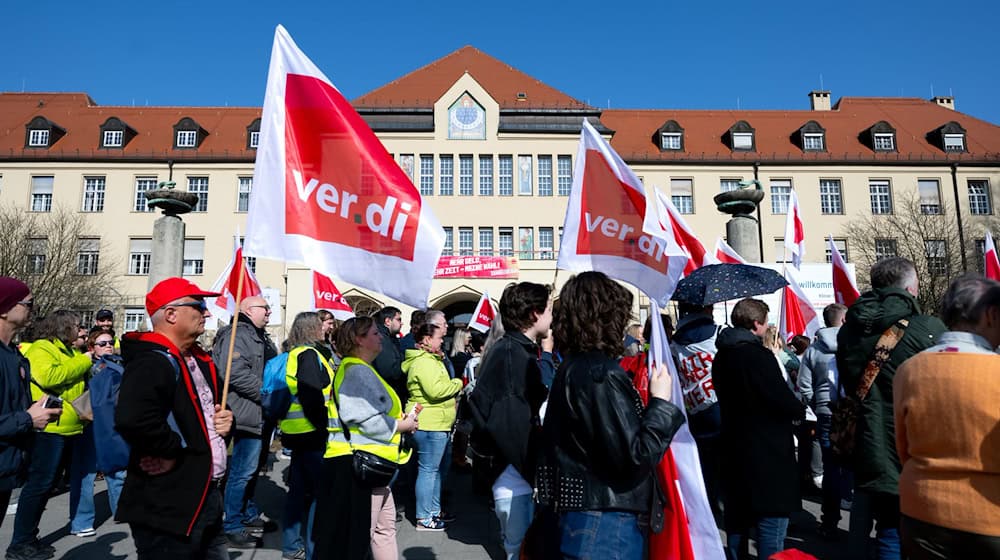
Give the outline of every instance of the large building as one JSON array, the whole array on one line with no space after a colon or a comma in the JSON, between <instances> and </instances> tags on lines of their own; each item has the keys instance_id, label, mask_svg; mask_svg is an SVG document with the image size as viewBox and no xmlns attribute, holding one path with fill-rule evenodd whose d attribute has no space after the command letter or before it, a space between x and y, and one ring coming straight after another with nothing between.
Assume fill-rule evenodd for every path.
<instances>
[{"instance_id":1,"label":"large building","mask_svg":"<svg viewBox=\"0 0 1000 560\"><path fill-rule=\"evenodd\" d=\"M955 111L953 98L843 98L834 104L829 91L810 92L807 109L741 110L600 109L579 101L474 48L464 47L352 101L358 110L413 181L447 231L446 254L517 257L520 280L561 284L570 274L556 272L555 264L582 120L590 120L647 185L666 191L708 248L724 233L727 217L716 210L712 196L757 178L767 195L760 207L764 262L782 260L781 242L790 192L795 189L805 220L808 262L827 262L826 237L830 234L850 262L856 240L845 236L845 225L854 217L893 213L898 202L916 196L923 210L947 220L962 220L968 244L981 243L985 221L996 213L1000 175L1000 127ZM80 212L94 227L96 237L78 240L79 274L112 265L121 282L110 303L119 310L119 328L133 329L145 322L141 298L147 289L153 214L141 194L167 178L202 197L195 211L183 217L187 225L184 274L202 285L210 285L230 260L236 228L244 231L260 123L260 108L102 106L83 93L0 93L0 203L43 214L59 206ZM254 263L261 284L278 290L286 317L311 306L311 273L298 265L263 261ZM452 316L470 311L483 290L497 298L509 279L449 278L435 280L429 302ZM396 302L350 285L339 286L360 312ZM874 232L884 255L897 250L892 231ZM45 240L35 240L33 252L45 253ZM933 247L928 251L960 251L959 247Z\"/></svg>"}]
</instances>

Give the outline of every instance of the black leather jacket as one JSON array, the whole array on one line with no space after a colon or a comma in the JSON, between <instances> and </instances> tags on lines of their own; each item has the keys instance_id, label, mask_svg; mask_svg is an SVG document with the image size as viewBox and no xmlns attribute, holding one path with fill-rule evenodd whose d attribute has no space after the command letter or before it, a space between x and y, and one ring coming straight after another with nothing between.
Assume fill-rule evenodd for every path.
<instances>
[{"instance_id":1,"label":"black leather jacket","mask_svg":"<svg viewBox=\"0 0 1000 560\"><path fill-rule=\"evenodd\" d=\"M550 392L544 424L544 452L537 477L538 500L559 511L580 510L615 510L649 513L653 508L654 497L663 498L655 482L655 470L676 432L684 422L683 412L670 402L652 397L648 406L644 406L629 377L615 361L598 352L571 355L561 364ZM655 531L658 519L662 523L662 507L651 521Z\"/></svg>"}]
</instances>

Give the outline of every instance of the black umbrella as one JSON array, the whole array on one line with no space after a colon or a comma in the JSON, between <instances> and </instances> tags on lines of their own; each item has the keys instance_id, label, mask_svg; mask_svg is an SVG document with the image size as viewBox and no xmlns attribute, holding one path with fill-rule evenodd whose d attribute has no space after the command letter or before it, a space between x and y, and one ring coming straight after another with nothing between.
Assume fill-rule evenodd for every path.
<instances>
[{"instance_id":1,"label":"black umbrella","mask_svg":"<svg viewBox=\"0 0 1000 560\"><path fill-rule=\"evenodd\" d=\"M672 298L674 300L705 306L720 302L757 295L772 293L788 285L787 281L777 272L768 268L742 264L713 264L698 268L679 282Z\"/></svg>"}]
</instances>

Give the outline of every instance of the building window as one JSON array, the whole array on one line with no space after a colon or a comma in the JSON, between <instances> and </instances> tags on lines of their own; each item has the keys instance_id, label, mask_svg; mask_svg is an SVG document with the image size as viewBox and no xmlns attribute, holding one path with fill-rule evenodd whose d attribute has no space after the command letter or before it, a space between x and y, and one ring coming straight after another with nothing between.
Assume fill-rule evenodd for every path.
<instances>
[{"instance_id":1,"label":"building window","mask_svg":"<svg viewBox=\"0 0 1000 560\"><path fill-rule=\"evenodd\" d=\"M935 179L918 179L918 188L920 204L920 212L923 214L941 214L941 207L939 185L939 181Z\"/></svg>"},{"instance_id":2,"label":"building window","mask_svg":"<svg viewBox=\"0 0 1000 560\"><path fill-rule=\"evenodd\" d=\"M473 227L459 227L459 256L473 256Z\"/></svg>"},{"instance_id":3,"label":"building window","mask_svg":"<svg viewBox=\"0 0 1000 560\"><path fill-rule=\"evenodd\" d=\"M442 252L442 256L451 256L454 254L453 247L453 227L443 227L445 234L445 239L444 246Z\"/></svg>"},{"instance_id":4,"label":"building window","mask_svg":"<svg viewBox=\"0 0 1000 560\"><path fill-rule=\"evenodd\" d=\"M930 274L943 275L948 275L947 248L946 240L933 240L925 240L925 245L928 271Z\"/></svg>"},{"instance_id":5,"label":"building window","mask_svg":"<svg viewBox=\"0 0 1000 560\"><path fill-rule=\"evenodd\" d=\"M513 256L513 228L509 227L500 227L498 234L498 254L501 256Z\"/></svg>"},{"instance_id":6,"label":"building window","mask_svg":"<svg viewBox=\"0 0 1000 560\"><path fill-rule=\"evenodd\" d=\"M105 177L85 177L82 210L84 212L102 212L104 208L105 192Z\"/></svg>"},{"instance_id":7,"label":"building window","mask_svg":"<svg viewBox=\"0 0 1000 560\"><path fill-rule=\"evenodd\" d=\"M124 332L131 332L139 330L146 326L146 312L141 308L126 308L124 314Z\"/></svg>"},{"instance_id":8,"label":"building window","mask_svg":"<svg viewBox=\"0 0 1000 560\"><path fill-rule=\"evenodd\" d=\"M890 184L888 180L869 180L869 185L871 208L873 214L891 214L893 210Z\"/></svg>"},{"instance_id":9,"label":"building window","mask_svg":"<svg viewBox=\"0 0 1000 560\"><path fill-rule=\"evenodd\" d=\"M970 213L974 215L988 215L992 214L992 208L989 182L986 180L968 180L968 189Z\"/></svg>"},{"instance_id":10,"label":"building window","mask_svg":"<svg viewBox=\"0 0 1000 560\"><path fill-rule=\"evenodd\" d=\"M440 178L439 195L450 196L454 194L454 160L452 155L440 155Z\"/></svg>"},{"instance_id":11,"label":"building window","mask_svg":"<svg viewBox=\"0 0 1000 560\"><path fill-rule=\"evenodd\" d=\"M151 260L151 248L152 240L149 238L134 238L130 240L128 274L133 275L149 275Z\"/></svg>"},{"instance_id":12,"label":"building window","mask_svg":"<svg viewBox=\"0 0 1000 560\"><path fill-rule=\"evenodd\" d=\"M519 236L519 258L523 260L529 260L534 259L534 227L520 227L518 232Z\"/></svg>"},{"instance_id":13,"label":"building window","mask_svg":"<svg viewBox=\"0 0 1000 560\"><path fill-rule=\"evenodd\" d=\"M31 275L37 275L45 273L46 268L47 238L29 238L26 247L27 269L27 273Z\"/></svg>"},{"instance_id":14,"label":"building window","mask_svg":"<svg viewBox=\"0 0 1000 560\"><path fill-rule=\"evenodd\" d=\"M944 134L944 145L945 151L964 152L965 150L964 134Z\"/></svg>"},{"instance_id":15,"label":"building window","mask_svg":"<svg viewBox=\"0 0 1000 560\"><path fill-rule=\"evenodd\" d=\"M493 231L493 227L479 227L479 256L493 256L494 252L493 250L494 246Z\"/></svg>"},{"instance_id":16,"label":"building window","mask_svg":"<svg viewBox=\"0 0 1000 560\"><path fill-rule=\"evenodd\" d=\"M667 132L661 133L661 150L682 150L682 133Z\"/></svg>"},{"instance_id":17,"label":"building window","mask_svg":"<svg viewBox=\"0 0 1000 560\"><path fill-rule=\"evenodd\" d=\"M103 134L102 144L104 148L123 147L124 134L124 130L106 130Z\"/></svg>"},{"instance_id":18,"label":"building window","mask_svg":"<svg viewBox=\"0 0 1000 560\"><path fill-rule=\"evenodd\" d=\"M473 196L473 155L459 155L459 161L460 165L459 172L459 195L464 196Z\"/></svg>"},{"instance_id":19,"label":"building window","mask_svg":"<svg viewBox=\"0 0 1000 560\"><path fill-rule=\"evenodd\" d=\"M986 247L985 242L985 238L975 240L976 270L980 273L985 273L985 253Z\"/></svg>"},{"instance_id":20,"label":"building window","mask_svg":"<svg viewBox=\"0 0 1000 560\"><path fill-rule=\"evenodd\" d=\"M183 275L199 275L203 274L204 257L204 239L185 239L184 243L183 262Z\"/></svg>"},{"instance_id":21,"label":"building window","mask_svg":"<svg viewBox=\"0 0 1000 560\"><path fill-rule=\"evenodd\" d=\"M720 192L727 192L736 190L740 187L739 182L740 184L741 179L734 179L724 178L720 180Z\"/></svg>"},{"instance_id":22,"label":"building window","mask_svg":"<svg viewBox=\"0 0 1000 560\"><path fill-rule=\"evenodd\" d=\"M843 214L843 209L841 183L840 179L820 179L821 211L824 214Z\"/></svg>"},{"instance_id":23,"label":"building window","mask_svg":"<svg viewBox=\"0 0 1000 560\"><path fill-rule=\"evenodd\" d=\"M681 214L693 214L693 179L670 179L671 193L671 200L673 204Z\"/></svg>"},{"instance_id":24,"label":"building window","mask_svg":"<svg viewBox=\"0 0 1000 560\"><path fill-rule=\"evenodd\" d=\"M193 148L197 146L197 131L192 131L182 130L176 132L176 146L179 148Z\"/></svg>"},{"instance_id":25,"label":"building window","mask_svg":"<svg viewBox=\"0 0 1000 560\"><path fill-rule=\"evenodd\" d=\"M207 212L208 204L208 187L209 177L188 177L188 191L199 195L199 198L193 210L195 212Z\"/></svg>"},{"instance_id":26,"label":"building window","mask_svg":"<svg viewBox=\"0 0 1000 560\"><path fill-rule=\"evenodd\" d=\"M518 194L531 196L533 193L532 156L528 155L518 155Z\"/></svg>"},{"instance_id":27,"label":"building window","mask_svg":"<svg viewBox=\"0 0 1000 560\"><path fill-rule=\"evenodd\" d=\"M772 214L787 214L792 186L790 179L773 179L770 184L771 194L770 194L772 210Z\"/></svg>"},{"instance_id":28,"label":"building window","mask_svg":"<svg viewBox=\"0 0 1000 560\"><path fill-rule=\"evenodd\" d=\"M248 212L250 195L252 189L253 177L251 176L238 177L238 203L237 212Z\"/></svg>"},{"instance_id":29,"label":"building window","mask_svg":"<svg viewBox=\"0 0 1000 560\"><path fill-rule=\"evenodd\" d=\"M847 243L846 239L835 239L833 241L838 251L839 251L845 262L850 262L849 256L847 248ZM825 244L826 262L828 263L832 263L832 252L828 243Z\"/></svg>"},{"instance_id":30,"label":"building window","mask_svg":"<svg viewBox=\"0 0 1000 560\"><path fill-rule=\"evenodd\" d=\"M539 239L539 258L543 260L550 260L554 259L554 231L552 227L539 227L538 235Z\"/></svg>"},{"instance_id":31,"label":"building window","mask_svg":"<svg viewBox=\"0 0 1000 560\"><path fill-rule=\"evenodd\" d=\"M434 193L434 156L425 154L420 156L420 192L421 196L432 196Z\"/></svg>"},{"instance_id":32,"label":"building window","mask_svg":"<svg viewBox=\"0 0 1000 560\"><path fill-rule=\"evenodd\" d=\"M50 212L52 205L54 176L31 176L31 212Z\"/></svg>"},{"instance_id":33,"label":"building window","mask_svg":"<svg viewBox=\"0 0 1000 560\"><path fill-rule=\"evenodd\" d=\"M733 134L733 150L753 150L753 133L748 133L738 132Z\"/></svg>"},{"instance_id":34,"label":"building window","mask_svg":"<svg viewBox=\"0 0 1000 560\"><path fill-rule=\"evenodd\" d=\"M244 255L244 258L246 262L248 268L250 272L256 274L257 271L256 266L257 262L257 258ZM245 237L239 237L239 243L241 248L244 248Z\"/></svg>"},{"instance_id":35,"label":"building window","mask_svg":"<svg viewBox=\"0 0 1000 560\"><path fill-rule=\"evenodd\" d=\"M148 212L154 209L148 206L148 201L144 194L148 191L156 189L158 182L156 177L136 177L135 188L134 210L137 212Z\"/></svg>"},{"instance_id":36,"label":"building window","mask_svg":"<svg viewBox=\"0 0 1000 560\"><path fill-rule=\"evenodd\" d=\"M493 196L493 159L492 155L480 155L479 158L480 167L479 172L479 196Z\"/></svg>"},{"instance_id":37,"label":"building window","mask_svg":"<svg viewBox=\"0 0 1000 560\"><path fill-rule=\"evenodd\" d=\"M874 149L877 151L892 151L895 149L894 140L894 133L877 133L873 135Z\"/></svg>"},{"instance_id":38,"label":"building window","mask_svg":"<svg viewBox=\"0 0 1000 560\"><path fill-rule=\"evenodd\" d=\"M571 156L567 155L559 155L557 161L557 194L560 196L569 196L571 190L573 169Z\"/></svg>"},{"instance_id":39,"label":"building window","mask_svg":"<svg viewBox=\"0 0 1000 560\"><path fill-rule=\"evenodd\" d=\"M251 131L249 134L249 147L253 149L257 149L259 145L260 131Z\"/></svg>"},{"instance_id":40,"label":"building window","mask_svg":"<svg viewBox=\"0 0 1000 560\"><path fill-rule=\"evenodd\" d=\"M538 155L538 196L553 196L552 165L552 155Z\"/></svg>"},{"instance_id":41,"label":"building window","mask_svg":"<svg viewBox=\"0 0 1000 560\"><path fill-rule=\"evenodd\" d=\"M509 155L499 155L499 181L498 194L501 196L513 196L513 156Z\"/></svg>"},{"instance_id":42,"label":"building window","mask_svg":"<svg viewBox=\"0 0 1000 560\"><path fill-rule=\"evenodd\" d=\"M782 263L791 262L791 254L787 252L783 238L775 238L774 243L775 263Z\"/></svg>"},{"instance_id":43,"label":"building window","mask_svg":"<svg viewBox=\"0 0 1000 560\"><path fill-rule=\"evenodd\" d=\"M49 130L31 129L29 132L29 136L28 147L48 147L50 132Z\"/></svg>"},{"instance_id":44,"label":"building window","mask_svg":"<svg viewBox=\"0 0 1000 560\"><path fill-rule=\"evenodd\" d=\"M99 263L100 238L81 238L78 242L77 275L96 275L98 271Z\"/></svg>"},{"instance_id":45,"label":"building window","mask_svg":"<svg viewBox=\"0 0 1000 560\"><path fill-rule=\"evenodd\" d=\"M897 242L895 239L885 238L877 238L874 240L875 262L885 258L898 256Z\"/></svg>"},{"instance_id":46,"label":"building window","mask_svg":"<svg viewBox=\"0 0 1000 560\"><path fill-rule=\"evenodd\" d=\"M825 151L824 142L824 135L821 133L807 133L803 135L803 148L807 151Z\"/></svg>"}]
</instances>

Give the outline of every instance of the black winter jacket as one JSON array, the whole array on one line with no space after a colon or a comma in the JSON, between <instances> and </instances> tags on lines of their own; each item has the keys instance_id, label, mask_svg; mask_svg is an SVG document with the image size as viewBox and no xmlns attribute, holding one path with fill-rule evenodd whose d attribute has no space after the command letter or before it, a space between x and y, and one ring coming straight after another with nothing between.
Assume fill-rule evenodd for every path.
<instances>
[{"instance_id":1,"label":"black winter jacket","mask_svg":"<svg viewBox=\"0 0 1000 560\"><path fill-rule=\"evenodd\" d=\"M297 380L297 398L302 407L306 418L313 427L320 426L312 431L299 434L282 434L281 438L283 446L294 451L325 451L328 436L327 425L327 404L322 392L331 382L328 372L318 361L314 352L304 351L298 355L296 376ZM313 344L314 351L319 353L323 360L329 361L333 355L324 344Z\"/></svg>"},{"instance_id":2,"label":"black winter jacket","mask_svg":"<svg viewBox=\"0 0 1000 560\"><path fill-rule=\"evenodd\" d=\"M374 369L395 391L401 402L406 403L409 398L409 392L406 386L407 378L401 368L404 357L404 353L400 345L400 339L389 332L385 325L375 324L381 335L381 351L372 363Z\"/></svg>"},{"instance_id":3,"label":"black winter jacket","mask_svg":"<svg viewBox=\"0 0 1000 560\"><path fill-rule=\"evenodd\" d=\"M34 440L33 422L26 410L31 406L30 383L30 366L28 360L18 351L17 346L0 343L0 490L11 490L21 485L26 479L30 453Z\"/></svg>"},{"instance_id":4,"label":"black winter jacket","mask_svg":"<svg viewBox=\"0 0 1000 560\"><path fill-rule=\"evenodd\" d=\"M264 364L277 355L277 350L266 330L256 327L248 316L239 313L233 352L229 389L229 396L227 401L234 413L234 429L247 434L262 435L263 418L260 393L263 380ZM214 339L212 357L224 376L227 362L232 326L228 325L221 328Z\"/></svg>"},{"instance_id":5,"label":"black winter jacket","mask_svg":"<svg viewBox=\"0 0 1000 560\"><path fill-rule=\"evenodd\" d=\"M653 508L653 496L663 497L655 482L655 467L660 462L674 435L684 422L684 415L678 407L663 399L652 398L645 407L629 376L616 361L598 352L569 355L560 365L551 389L543 429L544 436L542 461L537 478L539 502L553 506L557 511L588 510L619 510L648 514ZM662 527L662 508L659 508L660 522Z\"/></svg>"},{"instance_id":6,"label":"black winter jacket","mask_svg":"<svg viewBox=\"0 0 1000 560\"><path fill-rule=\"evenodd\" d=\"M127 476L119 503L116 520L146 526L180 536L187 536L203 506L213 477L212 456L207 425L191 374L177 347L161 334L132 332L124 335L121 345L125 366L115 418L116 429L131 447ZM222 385L210 356L198 347L191 351L207 384L211 388L214 401L219 404ZM146 456L176 459L175 468L161 475L148 475L138 467L140 458ZM172 430L166 421L171 411L181 435ZM174 356L180 368L179 376L173 364L161 351L166 351Z\"/></svg>"},{"instance_id":7,"label":"black winter jacket","mask_svg":"<svg viewBox=\"0 0 1000 560\"><path fill-rule=\"evenodd\" d=\"M476 442L477 451L482 444L487 449L494 448L507 464L512 465L526 481L533 481L538 446L539 410L547 395L547 391L542 382L537 345L520 332L505 334L490 350L478 367L476 386L469 400L475 427L472 437Z\"/></svg>"}]
</instances>

